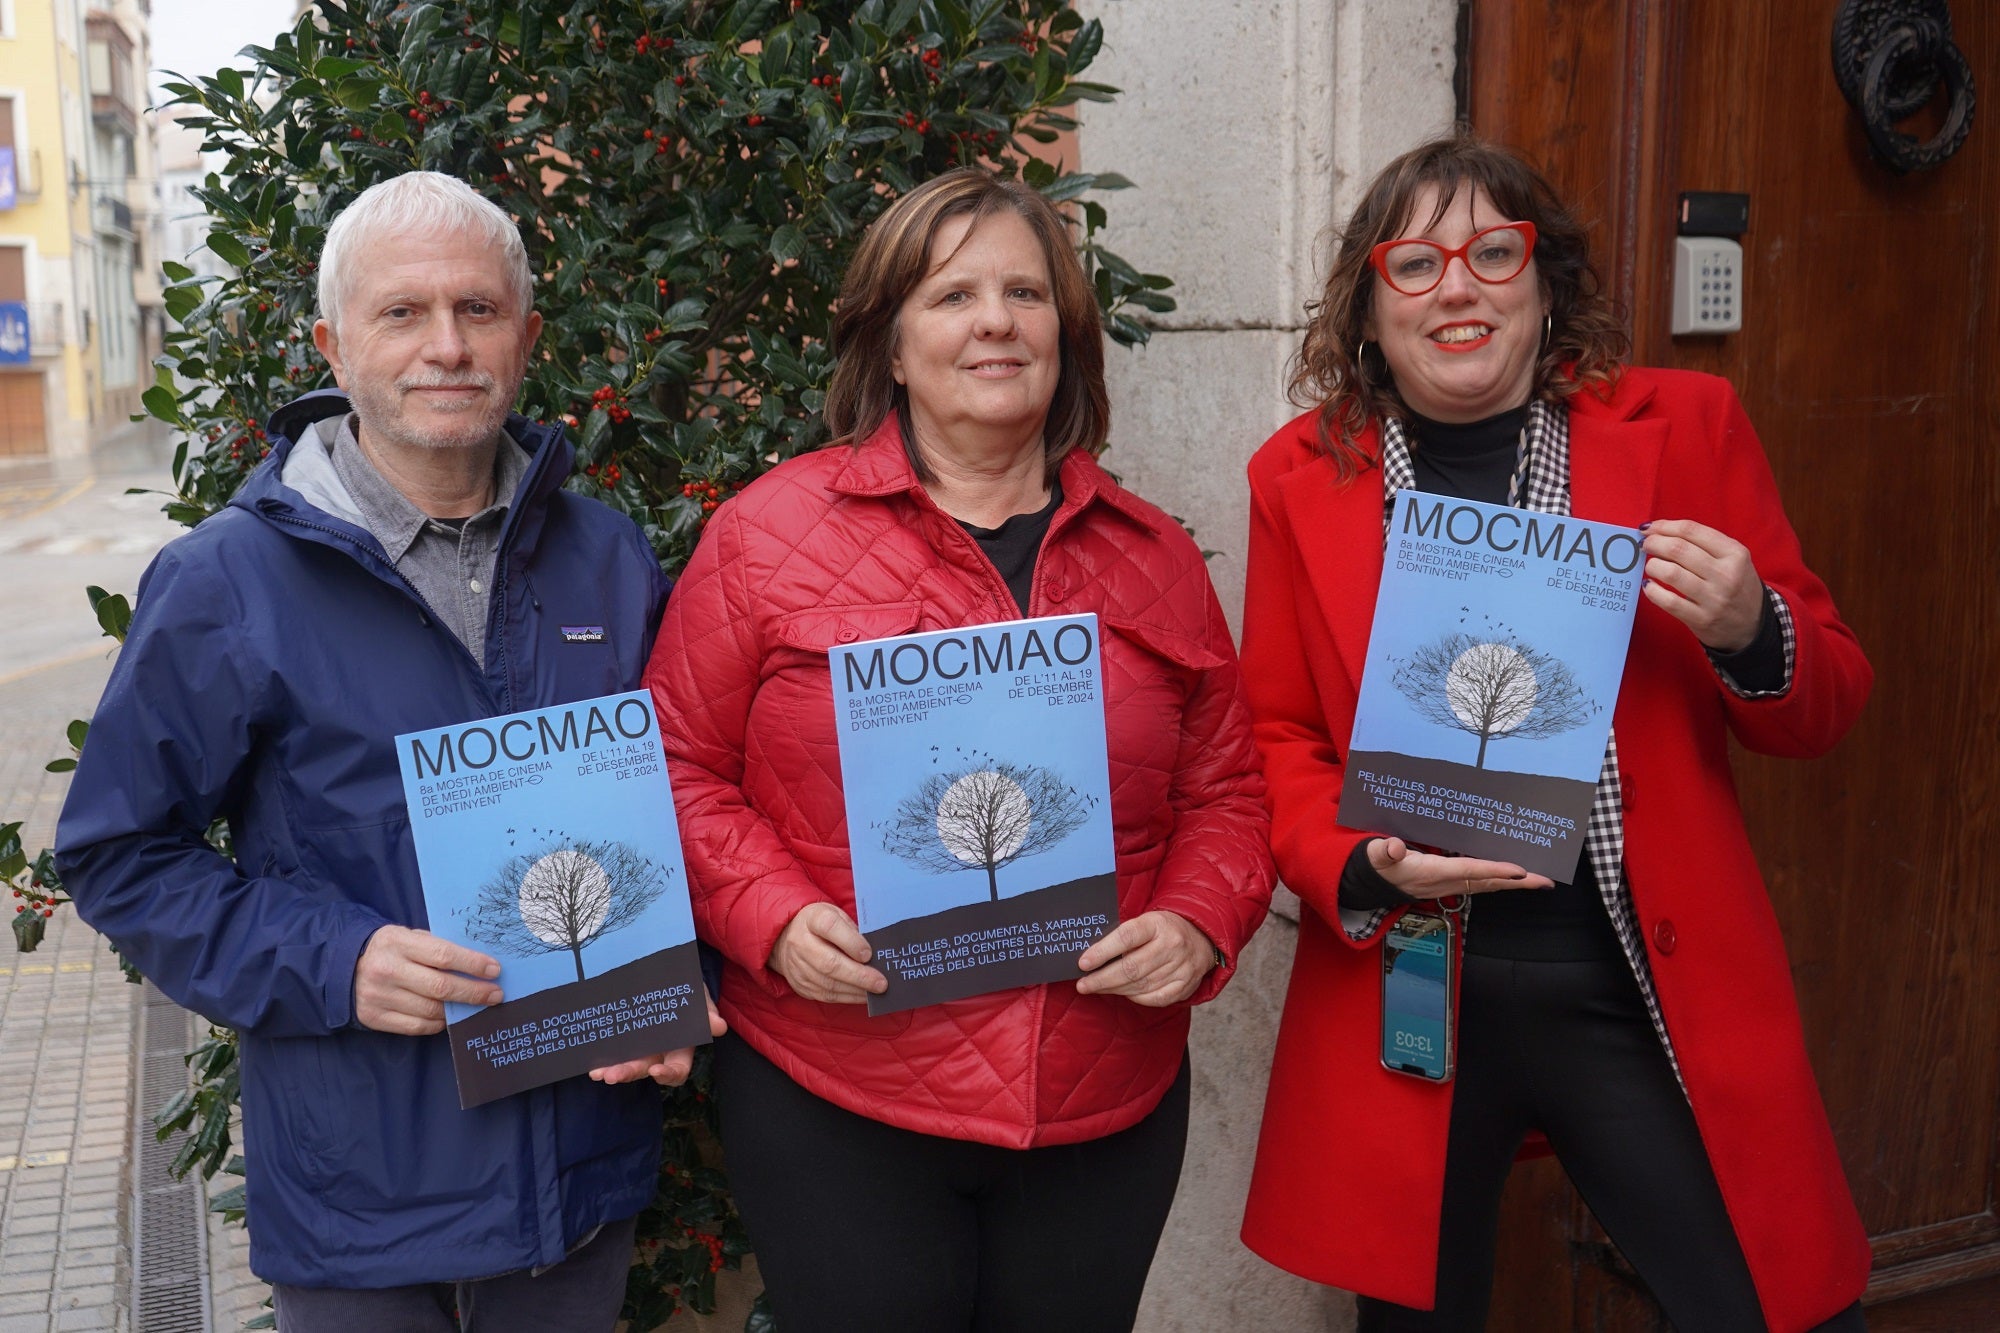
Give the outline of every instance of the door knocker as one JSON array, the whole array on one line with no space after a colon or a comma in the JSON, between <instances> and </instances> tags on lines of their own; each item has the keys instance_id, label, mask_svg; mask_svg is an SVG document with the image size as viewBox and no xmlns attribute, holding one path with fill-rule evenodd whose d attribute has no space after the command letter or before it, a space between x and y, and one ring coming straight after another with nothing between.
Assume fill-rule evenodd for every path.
<instances>
[{"instance_id":1,"label":"door knocker","mask_svg":"<svg viewBox=\"0 0 2000 1333\"><path fill-rule=\"evenodd\" d=\"M1833 66L1842 94L1862 119L1874 156L1886 167L1900 174L1933 168L1954 155L1969 133L1977 100L1970 64L1953 41L1948 0L1842 0L1834 20L1832 43ZM1941 85L1949 101L1943 124L1934 137L1924 142L1895 128L1897 123L1929 103Z\"/></svg>"}]
</instances>

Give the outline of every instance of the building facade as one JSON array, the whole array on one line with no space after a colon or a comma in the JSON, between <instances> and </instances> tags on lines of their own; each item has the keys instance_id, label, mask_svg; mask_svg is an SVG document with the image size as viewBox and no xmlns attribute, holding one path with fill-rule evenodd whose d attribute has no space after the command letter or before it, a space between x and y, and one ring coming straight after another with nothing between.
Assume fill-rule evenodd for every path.
<instances>
[{"instance_id":1,"label":"building facade","mask_svg":"<svg viewBox=\"0 0 2000 1333\"><path fill-rule=\"evenodd\" d=\"M0 458L86 453L95 434L136 412L161 330L157 243L149 239L158 213L152 197L153 153L150 122L142 115L144 78L150 55L147 0L86 5L76 0L0 0Z\"/></svg>"},{"instance_id":2,"label":"building facade","mask_svg":"<svg viewBox=\"0 0 2000 1333\"><path fill-rule=\"evenodd\" d=\"M1127 175L1138 188L1114 196L1108 244L1145 271L1172 275L1179 309L1151 320L1156 331L1143 349L1106 355L1114 419L1106 463L1126 484L1189 523L1202 546L1217 551L1208 567L1233 628L1240 628L1248 507L1244 464L1266 437L1300 410L1286 400L1287 366L1304 332L1307 305L1323 286L1330 233L1376 168L1454 121L1460 0L1276 0L1255 4L1188 0L1088 0L1077 7L1105 24L1105 48L1089 75L1123 90L1112 103L1084 104L1080 167ZM1282 888L1225 995L1196 1011L1191 1043L1194 1101L1185 1169L1137 1326L1148 1333L1249 1329L1335 1332L1352 1327L1351 1297L1283 1273L1246 1250L1237 1238L1300 910L1297 898Z\"/></svg>"}]
</instances>

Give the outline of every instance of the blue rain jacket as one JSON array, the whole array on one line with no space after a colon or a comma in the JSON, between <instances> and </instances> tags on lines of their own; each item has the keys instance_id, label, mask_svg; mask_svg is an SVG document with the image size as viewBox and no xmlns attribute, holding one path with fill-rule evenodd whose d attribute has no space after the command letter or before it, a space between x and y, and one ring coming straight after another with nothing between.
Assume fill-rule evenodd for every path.
<instances>
[{"instance_id":1,"label":"blue rain jacket","mask_svg":"<svg viewBox=\"0 0 2000 1333\"><path fill-rule=\"evenodd\" d=\"M446 1038L377 1034L355 1022L351 993L356 959L379 926L428 924L392 738L399 734L636 688L670 586L636 525L608 507L562 489L573 455L561 431L510 417L507 429L533 456L504 524L491 596L484 668L428 610L367 531L316 508L280 477L299 435L311 422L349 410L344 395L320 392L285 407L271 419L272 453L226 509L164 548L142 579L133 623L94 720L58 829L57 863L80 913L175 1001L239 1033L252 1269L266 1280L300 1286L362 1288L481 1277L556 1262L596 1225L636 1214L654 1193L661 1127L661 1095L651 1083L608 1087L579 1078L461 1111ZM234 863L207 847L203 832L224 817L236 838ZM602 642L565 642L561 625L602 626Z\"/></svg>"}]
</instances>

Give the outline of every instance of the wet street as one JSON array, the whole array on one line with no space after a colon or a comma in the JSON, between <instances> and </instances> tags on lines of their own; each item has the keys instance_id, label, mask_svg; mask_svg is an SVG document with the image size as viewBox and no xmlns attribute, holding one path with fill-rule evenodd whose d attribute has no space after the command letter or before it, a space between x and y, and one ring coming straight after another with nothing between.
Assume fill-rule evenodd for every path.
<instances>
[{"instance_id":1,"label":"wet street","mask_svg":"<svg viewBox=\"0 0 2000 1333\"><path fill-rule=\"evenodd\" d=\"M126 981L104 942L64 908L36 953L18 953L11 935L0 937L0 1333L60 1333L170 1326L138 1312L170 1302L185 1311L173 1328L235 1330L256 1309L264 1290L246 1272L243 1232L206 1217L200 1188L149 1182L143 1159L160 1155L147 1122L158 1094L139 1087L142 1073L155 1084L182 1076L178 1057L206 1028ZM163 497L126 492L170 485L171 443L150 428L120 423L89 458L0 462L0 823L23 821L22 840L31 854L50 842L68 778L45 771L47 761L69 753L63 733L70 719L88 717L109 673L114 645L102 635L84 592L89 584L131 597L152 554L183 530L158 512ZM156 1264L163 1237L181 1251L173 1263Z\"/></svg>"}]
</instances>

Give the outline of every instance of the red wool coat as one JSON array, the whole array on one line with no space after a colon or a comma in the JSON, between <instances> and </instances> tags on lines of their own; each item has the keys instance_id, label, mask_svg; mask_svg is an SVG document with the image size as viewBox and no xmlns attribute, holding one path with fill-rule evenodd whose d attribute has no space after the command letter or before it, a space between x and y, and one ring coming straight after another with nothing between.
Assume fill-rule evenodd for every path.
<instances>
[{"instance_id":1,"label":"red wool coat","mask_svg":"<svg viewBox=\"0 0 2000 1333\"><path fill-rule=\"evenodd\" d=\"M1034 615L1094 612L1100 617L1120 918L1165 908L1194 923L1226 956L1185 1005L1148 1009L1120 996L1079 996L1073 982L1022 987L872 1019L863 1005L828 1005L800 997L766 962L779 934L801 908L822 901L856 912L826 650L833 644L1017 618L1018 606L975 540L931 501L907 462L893 418L857 451L840 445L781 464L719 510L674 591L646 678L659 710L699 931L727 960L720 1007L734 1030L810 1092L849 1110L918 1132L1021 1148L1085 1141L1131 1126L1153 1109L1177 1075L1189 1025L1188 1007L1217 995L1264 914L1274 881L1262 784L1236 655L1197 547L1170 517L1121 488L1085 453L1069 453L1060 467L1063 498L1039 554L1029 607Z\"/></svg>"},{"instance_id":2,"label":"red wool coat","mask_svg":"<svg viewBox=\"0 0 2000 1333\"><path fill-rule=\"evenodd\" d=\"M1691 632L1642 598L1614 717L1623 783L1627 873L1659 996L1696 1119L1768 1320L1775 1333L1810 1328L1858 1299L1871 1258L1807 1058L1783 942L1748 843L1726 757L1729 733L1755 752L1802 757L1825 753L1851 725L1867 694L1872 672L1821 582L1804 564L1759 443L1733 389L1719 377L1633 368L1607 401L1586 392L1570 401L1572 508L1581 517L1632 526L1654 518L1694 518L1745 543L1763 580L1788 602L1798 634L1794 684L1783 697L1743 700L1723 686ZM1382 562L1383 491L1379 468L1343 484L1317 447L1310 413L1275 434L1251 460L1252 522L1243 654L1269 786L1279 873L1305 902L1243 1231L1247 1245L1282 1268L1321 1282L1419 1308L1432 1306L1451 1085L1433 1085L1380 1068L1379 945L1351 943L1337 925L1337 883L1352 847L1370 833L1338 824L1335 813Z\"/></svg>"}]
</instances>

